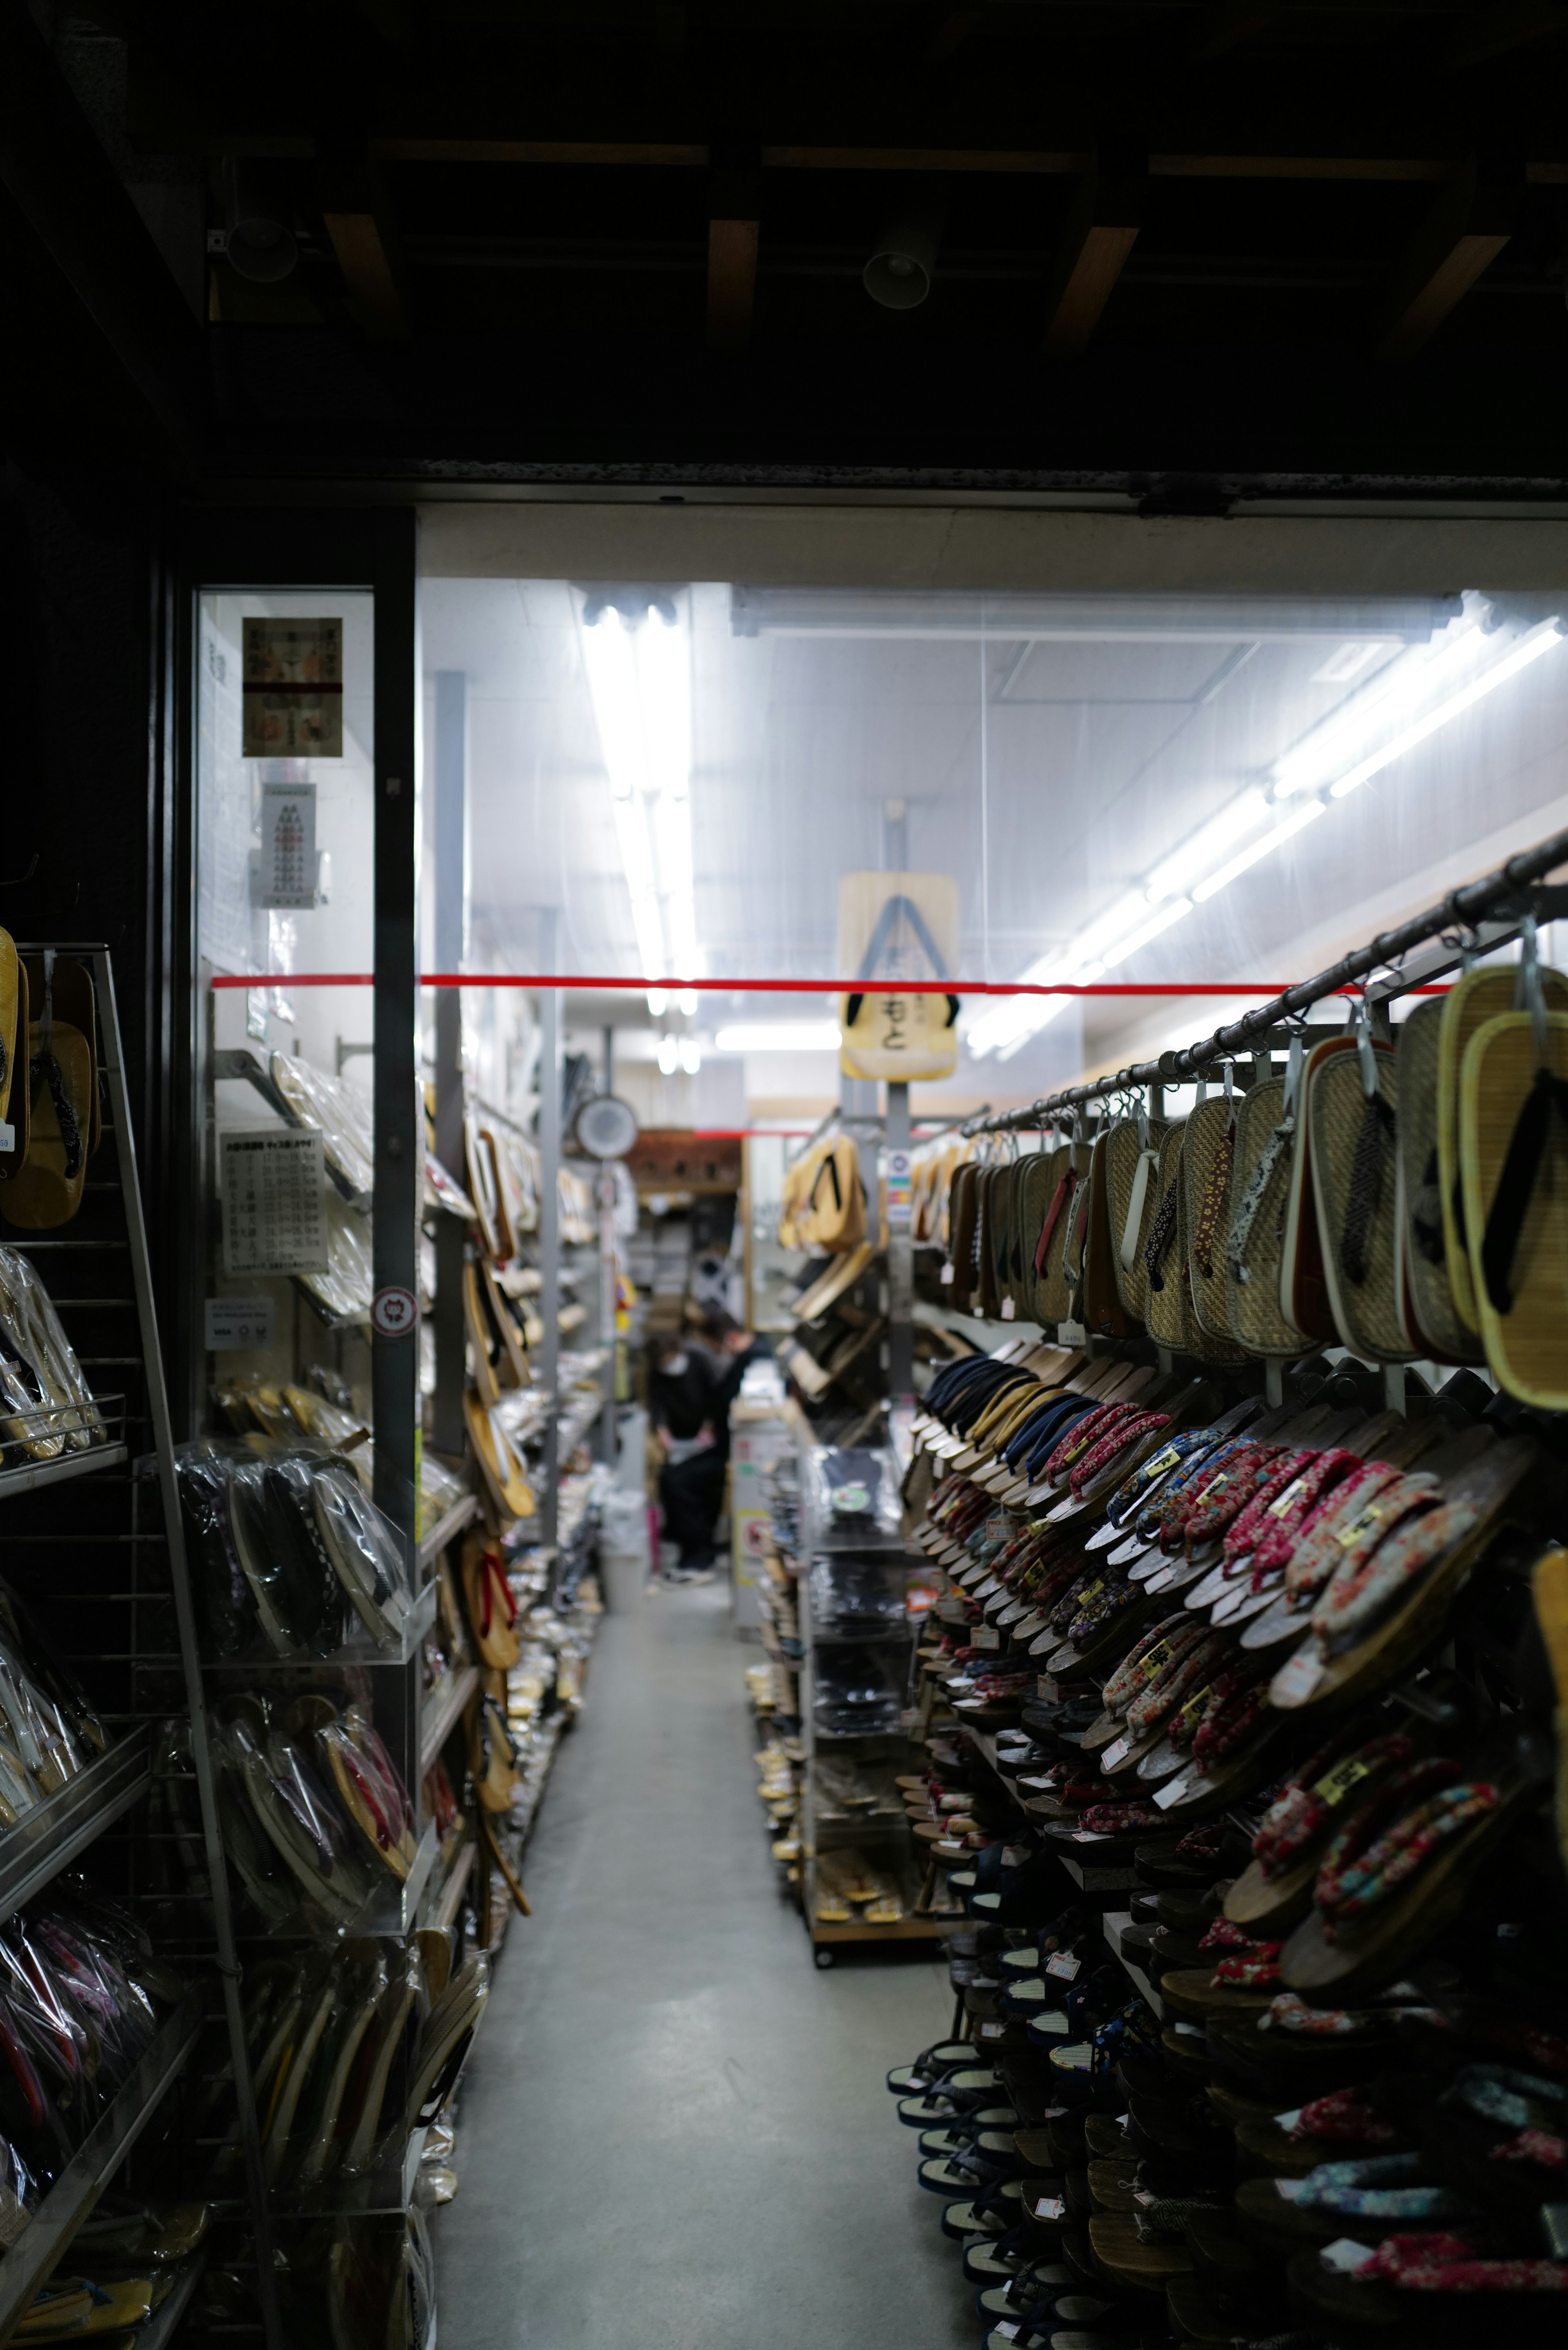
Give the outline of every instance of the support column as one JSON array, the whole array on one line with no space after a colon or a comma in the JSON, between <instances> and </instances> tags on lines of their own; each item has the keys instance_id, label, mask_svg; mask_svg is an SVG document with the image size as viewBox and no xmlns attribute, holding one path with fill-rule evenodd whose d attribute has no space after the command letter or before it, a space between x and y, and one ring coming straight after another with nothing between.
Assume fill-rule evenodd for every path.
<instances>
[{"instance_id":1,"label":"support column","mask_svg":"<svg viewBox=\"0 0 1568 2350\"><path fill-rule=\"evenodd\" d=\"M914 1393L912 1331L912 1241L910 1206L910 1124L909 1083L889 1081L887 1089L886 1139L887 1201L888 1236L888 1395L891 1410L912 1405Z\"/></svg>"},{"instance_id":2,"label":"support column","mask_svg":"<svg viewBox=\"0 0 1568 2350\"><path fill-rule=\"evenodd\" d=\"M539 1005L541 1038L538 1068L539 1103L538 1129L541 1161L539 1226L542 1338L538 1375L548 1399L543 1454L543 1492L540 1497L541 1541L548 1546L556 1544L558 1523L558 1466L560 1258L559 1175L561 1160L561 1101L562 993L558 988L541 992ZM540 962L543 971L555 971L557 952L558 914L554 907L540 911Z\"/></svg>"},{"instance_id":3,"label":"support column","mask_svg":"<svg viewBox=\"0 0 1568 2350\"><path fill-rule=\"evenodd\" d=\"M465 953L467 726L466 674L442 671L434 679L434 958L436 971L459 972ZM459 1455L464 1451L463 1394L466 1372L462 1293L466 1232L459 1219L444 1212L436 1221L435 1375L431 1441L436 1451ZM437 992L435 1006L436 1154L458 1181L464 1180L463 1087L461 992L450 989Z\"/></svg>"},{"instance_id":4,"label":"support column","mask_svg":"<svg viewBox=\"0 0 1568 2350\"><path fill-rule=\"evenodd\" d=\"M610 1165L601 1165L596 1180L598 1216L600 1346L607 1356L603 1378L604 1407L599 1429L599 1452L601 1460L613 1470L618 1457L616 1399L617 1376L616 1258L614 1211L617 1187ZM607 1097L614 1094L614 1028L607 1024L603 1029L602 1090Z\"/></svg>"},{"instance_id":5,"label":"support column","mask_svg":"<svg viewBox=\"0 0 1568 2350\"><path fill-rule=\"evenodd\" d=\"M410 536L406 564L389 565L377 588L375 615L374 985L372 1320L371 1382L375 1445L374 1500L398 1529L412 1572L416 1525L416 1451L420 1415L418 1305L418 1247L423 1178L422 1122L418 1105L418 977L415 956L417 601L415 548Z\"/></svg>"}]
</instances>

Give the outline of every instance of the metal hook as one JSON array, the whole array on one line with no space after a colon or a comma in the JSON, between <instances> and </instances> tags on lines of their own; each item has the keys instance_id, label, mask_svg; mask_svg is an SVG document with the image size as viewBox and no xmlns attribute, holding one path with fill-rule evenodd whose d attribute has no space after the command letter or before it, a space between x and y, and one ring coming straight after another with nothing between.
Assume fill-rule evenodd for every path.
<instances>
[{"instance_id":1,"label":"metal hook","mask_svg":"<svg viewBox=\"0 0 1568 2350\"><path fill-rule=\"evenodd\" d=\"M1515 1009L1527 1009L1531 1014L1533 1050L1538 1068L1546 1066L1549 1056L1549 1029L1545 1001L1541 983L1536 918L1532 912L1525 912L1520 922L1521 954L1514 991Z\"/></svg>"}]
</instances>

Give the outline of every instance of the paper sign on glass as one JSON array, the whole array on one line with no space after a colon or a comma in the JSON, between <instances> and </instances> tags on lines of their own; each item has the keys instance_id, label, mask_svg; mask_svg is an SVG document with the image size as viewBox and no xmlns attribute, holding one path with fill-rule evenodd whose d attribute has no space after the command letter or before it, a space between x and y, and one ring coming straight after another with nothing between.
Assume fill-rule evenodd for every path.
<instances>
[{"instance_id":1,"label":"paper sign on glass","mask_svg":"<svg viewBox=\"0 0 1568 2350\"><path fill-rule=\"evenodd\" d=\"M342 619L255 619L244 620L243 756L251 757L300 755L340 758L343 754Z\"/></svg>"},{"instance_id":2,"label":"paper sign on glass","mask_svg":"<svg viewBox=\"0 0 1568 2350\"><path fill-rule=\"evenodd\" d=\"M267 782L262 785L262 835L256 901L263 908L308 910L317 905L316 831L317 789L313 784Z\"/></svg>"},{"instance_id":3,"label":"paper sign on glass","mask_svg":"<svg viewBox=\"0 0 1568 2350\"><path fill-rule=\"evenodd\" d=\"M278 1128L229 1128L220 1135L224 1268L227 1274L318 1273L328 1269L328 1242L325 1194L326 1178L322 1134Z\"/></svg>"}]
</instances>

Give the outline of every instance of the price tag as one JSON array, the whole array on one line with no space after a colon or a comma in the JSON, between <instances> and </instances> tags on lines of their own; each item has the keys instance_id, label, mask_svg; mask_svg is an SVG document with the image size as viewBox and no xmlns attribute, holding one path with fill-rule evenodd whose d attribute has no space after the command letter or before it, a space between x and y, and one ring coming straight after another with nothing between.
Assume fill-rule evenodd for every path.
<instances>
[{"instance_id":1,"label":"price tag","mask_svg":"<svg viewBox=\"0 0 1568 2350\"><path fill-rule=\"evenodd\" d=\"M1003 1848L1002 1866L1010 1869L1019 1867L1033 1856L1031 1847L1027 1846L1008 1846Z\"/></svg>"},{"instance_id":2,"label":"price tag","mask_svg":"<svg viewBox=\"0 0 1568 2350\"><path fill-rule=\"evenodd\" d=\"M1291 2132L1300 2118L1303 2108L1296 2108L1284 2113L1278 2114L1273 2116L1276 2126L1287 2134Z\"/></svg>"},{"instance_id":3,"label":"price tag","mask_svg":"<svg viewBox=\"0 0 1568 2350\"><path fill-rule=\"evenodd\" d=\"M1006 2030L1005 2022L998 2021L988 2021L981 2023L979 2027L980 2037L986 2040L994 2040L1003 2036Z\"/></svg>"},{"instance_id":4,"label":"price tag","mask_svg":"<svg viewBox=\"0 0 1568 2350\"><path fill-rule=\"evenodd\" d=\"M1080 1829L1073 1833L1072 1840L1081 1844L1086 1844L1100 1841L1109 1840L1109 1832L1095 1832Z\"/></svg>"},{"instance_id":5,"label":"price tag","mask_svg":"<svg viewBox=\"0 0 1568 2350\"><path fill-rule=\"evenodd\" d=\"M1125 1758L1131 1750L1132 1741L1129 1736L1123 1736L1116 1741L1105 1750L1101 1756L1101 1772L1109 1772Z\"/></svg>"},{"instance_id":6,"label":"price tag","mask_svg":"<svg viewBox=\"0 0 1568 2350\"><path fill-rule=\"evenodd\" d=\"M1290 1483L1269 1507L1268 1514L1276 1519L1284 1517L1294 1504L1306 1482L1306 1475L1304 1471Z\"/></svg>"},{"instance_id":7,"label":"price tag","mask_svg":"<svg viewBox=\"0 0 1568 2350\"><path fill-rule=\"evenodd\" d=\"M1195 1766L1190 1765L1155 1792L1153 1798L1155 1805L1161 1810L1168 1810L1182 1800L1189 1792L1189 1782L1194 1774Z\"/></svg>"},{"instance_id":8,"label":"price tag","mask_svg":"<svg viewBox=\"0 0 1568 2350\"><path fill-rule=\"evenodd\" d=\"M1009 2340L1016 2339L1020 2330L1020 2322L1003 2320L992 2329L994 2334L1002 2338Z\"/></svg>"},{"instance_id":9,"label":"price tag","mask_svg":"<svg viewBox=\"0 0 1568 2350\"><path fill-rule=\"evenodd\" d=\"M1059 2220L1064 2215L1065 2208L1064 2199L1058 2197L1046 2197L1039 2199L1034 2206L1033 2214L1037 2220ZM1015 2334L1017 2328L1013 2327L1010 2330Z\"/></svg>"},{"instance_id":10,"label":"price tag","mask_svg":"<svg viewBox=\"0 0 1568 2350\"><path fill-rule=\"evenodd\" d=\"M10 1153L16 1150L16 1132L14 1123L0 1120L0 1153Z\"/></svg>"},{"instance_id":11,"label":"price tag","mask_svg":"<svg viewBox=\"0 0 1568 2350\"><path fill-rule=\"evenodd\" d=\"M1010 1295L1001 1300L1001 1318L1004 1320L1015 1319L1016 1312L1014 1302Z\"/></svg>"},{"instance_id":12,"label":"price tag","mask_svg":"<svg viewBox=\"0 0 1568 2350\"><path fill-rule=\"evenodd\" d=\"M1271 1698L1275 1705L1286 1709L1304 1704L1315 1690L1326 1669L1324 1662L1310 1641L1281 1668L1271 1687Z\"/></svg>"},{"instance_id":13,"label":"price tag","mask_svg":"<svg viewBox=\"0 0 1568 2350\"><path fill-rule=\"evenodd\" d=\"M205 1300L205 1341L208 1351L239 1348L269 1347L274 1344L275 1309L272 1297L223 1297Z\"/></svg>"},{"instance_id":14,"label":"price tag","mask_svg":"<svg viewBox=\"0 0 1568 2350\"><path fill-rule=\"evenodd\" d=\"M1165 1448L1142 1465L1137 1473L1141 1484L1151 1483L1157 1476L1176 1466L1182 1456L1174 1444Z\"/></svg>"},{"instance_id":15,"label":"price tag","mask_svg":"<svg viewBox=\"0 0 1568 2350\"><path fill-rule=\"evenodd\" d=\"M1048 1975L1065 1981L1074 1981L1081 1969L1081 1960L1077 1956L1064 1952L1053 1955L1047 1961L1045 1970Z\"/></svg>"},{"instance_id":16,"label":"price tag","mask_svg":"<svg viewBox=\"0 0 1568 2350\"><path fill-rule=\"evenodd\" d=\"M975 1627L972 1632L971 1644L978 1650L999 1651L1001 1645L1001 1634L996 1628L989 1627Z\"/></svg>"},{"instance_id":17,"label":"price tag","mask_svg":"<svg viewBox=\"0 0 1568 2350\"><path fill-rule=\"evenodd\" d=\"M952 1285L954 1279L954 1267L950 1262L945 1262L940 1270L940 1283L943 1285Z\"/></svg>"},{"instance_id":18,"label":"price tag","mask_svg":"<svg viewBox=\"0 0 1568 2350\"><path fill-rule=\"evenodd\" d=\"M1168 1639L1161 1639L1137 1664L1136 1669L1139 1677L1146 1681L1152 1681L1171 1660L1172 1651Z\"/></svg>"},{"instance_id":19,"label":"price tag","mask_svg":"<svg viewBox=\"0 0 1568 2350\"><path fill-rule=\"evenodd\" d=\"M1337 1805L1358 1782L1369 1775L1368 1766L1355 1756L1345 1759L1314 1785L1313 1792L1320 1796L1332 1807Z\"/></svg>"},{"instance_id":20,"label":"price tag","mask_svg":"<svg viewBox=\"0 0 1568 2350\"><path fill-rule=\"evenodd\" d=\"M1319 2257L1323 2263L1336 2272L1343 2274L1355 2274L1374 2259L1375 2248L1349 2238L1340 2238L1321 2249Z\"/></svg>"},{"instance_id":21,"label":"price tag","mask_svg":"<svg viewBox=\"0 0 1568 2350\"><path fill-rule=\"evenodd\" d=\"M1211 1694L1210 1686L1207 1685L1179 1709L1177 1721L1184 1724L1196 1724Z\"/></svg>"}]
</instances>

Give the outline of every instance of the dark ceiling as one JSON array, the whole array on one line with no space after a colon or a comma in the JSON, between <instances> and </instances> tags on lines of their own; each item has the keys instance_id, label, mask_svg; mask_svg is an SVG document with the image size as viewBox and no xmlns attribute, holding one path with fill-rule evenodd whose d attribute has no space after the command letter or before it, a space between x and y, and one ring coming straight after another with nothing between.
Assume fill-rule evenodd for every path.
<instances>
[{"instance_id":1,"label":"dark ceiling","mask_svg":"<svg viewBox=\"0 0 1568 2350\"><path fill-rule=\"evenodd\" d=\"M839 0L834 5L503 5L503 0L109 0L70 12L0 0L0 251L14 314L38 322L6 394L15 428L34 436L133 432L137 450L194 473L345 476L897 483L1097 490L1199 510L1261 492L1559 494L1568 473L1568 5L1492 4L1294 5ZM861 274L888 224L904 219L939 239L929 298L904 311L871 300ZM243 275L223 249L226 229L259 212L293 236L295 265L273 284Z\"/></svg>"}]
</instances>

